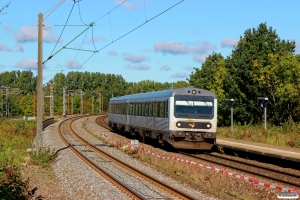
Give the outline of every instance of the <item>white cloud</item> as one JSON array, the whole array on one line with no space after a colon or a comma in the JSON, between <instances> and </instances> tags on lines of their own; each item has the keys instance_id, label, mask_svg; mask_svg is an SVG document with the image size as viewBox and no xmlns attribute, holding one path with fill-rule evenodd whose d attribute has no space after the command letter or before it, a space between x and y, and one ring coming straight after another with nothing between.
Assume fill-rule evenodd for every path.
<instances>
[{"instance_id":1,"label":"white cloud","mask_svg":"<svg viewBox=\"0 0 300 200\"><path fill-rule=\"evenodd\" d=\"M207 41L201 41L203 42L198 41L196 42L195 43L195 48L193 50L194 53L201 54L209 52L207 51L212 51L217 49L217 47L213 44Z\"/></svg>"},{"instance_id":2,"label":"white cloud","mask_svg":"<svg viewBox=\"0 0 300 200\"><path fill-rule=\"evenodd\" d=\"M197 54L194 56L194 60L198 62L202 62L201 63L205 62L205 61L208 56L207 54Z\"/></svg>"},{"instance_id":3,"label":"white cloud","mask_svg":"<svg viewBox=\"0 0 300 200\"><path fill-rule=\"evenodd\" d=\"M26 42L37 41L38 39L38 28L35 24L34 26L22 26L18 33L15 34L15 37L18 42ZM52 34L52 30L51 26L47 26L46 24L43 29L43 41L46 42L57 42L58 38L58 37Z\"/></svg>"},{"instance_id":4,"label":"white cloud","mask_svg":"<svg viewBox=\"0 0 300 200\"><path fill-rule=\"evenodd\" d=\"M109 55L113 56L117 56L119 54L115 51L113 50L106 53L110 54Z\"/></svg>"},{"instance_id":5,"label":"white cloud","mask_svg":"<svg viewBox=\"0 0 300 200\"><path fill-rule=\"evenodd\" d=\"M187 77L187 73L178 72L174 74L170 77L175 78L186 78Z\"/></svg>"},{"instance_id":6,"label":"white cloud","mask_svg":"<svg viewBox=\"0 0 300 200\"><path fill-rule=\"evenodd\" d=\"M66 68L71 69L78 69L82 67L82 64L76 61L77 60L69 59L66 63L66 65L65 63Z\"/></svg>"},{"instance_id":7,"label":"white cloud","mask_svg":"<svg viewBox=\"0 0 300 200\"><path fill-rule=\"evenodd\" d=\"M124 60L131 61L129 62L136 63L140 63L146 60L148 60L145 56L137 55L132 55L128 53L123 53L123 56Z\"/></svg>"},{"instance_id":8,"label":"white cloud","mask_svg":"<svg viewBox=\"0 0 300 200\"><path fill-rule=\"evenodd\" d=\"M132 65L130 64L128 65L125 67L124 66L125 69L140 70L148 70L151 68L146 64Z\"/></svg>"},{"instance_id":9,"label":"white cloud","mask_svg":"<svg viewBox=\"0 0 300 200\"><path fill-rule=\"evenodd\" d=\"M0 43L0 51L5 51L12 52L12 49L9 47L5 45Z\"/></svg>"},{"instance_id":10,"label":"white cloud","mask_svg":"<svg viewBox=\"0 0 300 200\"><path fill-rule=\"evenodd\" d=\"M128 1L120 0L114 0L114 3L118 5L121 4L122 3L122 4L122 6L129 10L133 10L136 9L136 5ZM122 2L123 2L124 2L123 4Z\"/></svg>"},{"instance_id":11,"label":"white cloud","mask_svg":"<svg viewBox=\"0 0 300 200\"><path fill-rule=\"evenodd\" d=\"M177 41L171 41L169 42L158 42L154 44L155 53L156 52L168 53L173 54L188 54L190 52L190 48L188 46L181 43Z\"/></svg>"},{"instance_id":12,"label":"white cloud","mask_svg":"<svg viewBox=\"0 0 300 200\"><path fill-rule=\"evenodd\" d=\"M168 65L164 65L160 67L160 70L165 71L170 71L171 69Z\"/></svg>"},{"instance_id":13,"label":"white cloud","mask_svg":"<svg viewBox=\"0 0 300 200\"><path fill-rule=\"evenodd\" d=\"M239 38L235 39L230 38L226 37L227 38L223 38L221 44L221 46L222 48L227 47L232 47L237 46L238 43L240 39Z\"/></svg>"},{"instance_id":14,"label":"white cloud","mask_svg":"<svg viewBox=\"0 0 300 200\"><path fill-rule=\"evenodd\" d=\"M37 69L37 59L26 59L26 58L22 60L17 63L14 67L16 68L27 69L27 70L30 69Z\"/></svg>"}]
</instances>

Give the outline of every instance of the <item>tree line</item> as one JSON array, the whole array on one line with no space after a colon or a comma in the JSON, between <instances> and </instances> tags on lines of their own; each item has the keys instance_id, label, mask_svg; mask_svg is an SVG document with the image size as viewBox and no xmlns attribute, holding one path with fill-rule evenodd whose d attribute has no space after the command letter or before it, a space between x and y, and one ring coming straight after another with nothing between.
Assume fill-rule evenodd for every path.
<instances>
[{"instance_id":1,"label":"tree line","mask_svg":"<svg viewBox=\"0 0 300 200\"><path fill-rule=\"evenodd\" d=\"M267 113L268 121L275 125L279 125L289 119L299 123L300 117L300 55L295 53L295 41L280 39L275 30L271 27L267 27L267 23L261 23L258 27L246 30L236 46L235 46L230 55L225 58L220 53L213 53L207 57L201 68L195 68L195 71L190 74L189 83L194 86L211 90L217 94L219 103L218 112L219 114L218 125L228 125L230 120L230 107L224 99L229 98L234 99L234 122L242 125L255 124L261 122L263 117L263 108L259 106L258 97L268 97Z\"/></svg>"},{"instance_id":2,"label":"tree line","mask_svg":"<svg viewBox=\"0 0 300 200\"><path fill-rule=\"evenodd\" d=\"M268 27L266 23L261 23L258 27L246 30L235 47L233 49L230 55L225 58L219 53L213 52L200 67L193 70L186 81L179 81L172 83L167 82L163 83L147 80L137 82L126 82L121 75L84 72L69 72L68 74L58 73L53 77L54 87L54 105L55 114L62 114L63 106L63 87L67 85L67 91L74 91L67 94L67 113L70 114L70 94L73 93L73 113L80 113L81 103L81 98L80 94L75 92L81 90L84 92L84 113L92 113L93 108L95 113L99 112L99 95L104 96L104 110L107 110L109 100L112 96L116 96L185 87L190 85L196 87L210 90L216 93L218 98L218 124L221 126L230 124L230 106L226 103L225 99L229 98L234 99L234 122L243 125L256 124L261 122L263 118L263 108L259 106L257 97L266 97L269 99L267 110L268 121L274 124L279 125L289 119L299 123L300 117L300 101L299 97L300 83L300 55L295 53L295 41L280 39L276 32L272 27ZM0 85L10 86L10 88L20 88L21 94L10 95L10 112L11 116L27 116L34 115L34 93L36 90L36 78L31 71L12 71L0 73ZM50 114L49 108L50 100L45 97L45 116ZM50 86L49 82L44 85L45 96L49 96ZM4 97L4 104L6 100Z\"/></svg>"},{"instance_id":3,"label":"tree line","mask_svg":"<svg viewBox=\"0 0 300 200\"><path fill-rule=\"evenodd\" d=\"M145 80L138 82L126 82L124 78L120 75L110 74L105 74L97 72L93 73L87 72L69 72L68 74L56 73L53 79L53 83L54 115L61 115L63 111L63 87L66 87L67 114L71 114L72 109L74 114L81 114L81 90L83 93L83 113L98 113L102 108L102 100L99 105L100 96L103 97L103 110L106 111L108 107L108 102L111 97L116 96L162 90L166 90L174 88L179 88L188 86L187 81L179 81L171 83L166 82L162 83L149 80ZM0 88L4 106L4 117L6 114L6 110L8 100L9 108L10 117L19 116L31 116L35 115L36 105L36 97L37 77L30 71L12 71L10 72L5 72L0 74L0 86L6 86L4 88ZM44 97L44 115L50 115L50 81L43 85ZM6 95L7 90L5 89L8 85L9 87L8 92L15 88L22 90L18 93L9 94L9 98L7 100Z\"/></svg>"}]
</instances>

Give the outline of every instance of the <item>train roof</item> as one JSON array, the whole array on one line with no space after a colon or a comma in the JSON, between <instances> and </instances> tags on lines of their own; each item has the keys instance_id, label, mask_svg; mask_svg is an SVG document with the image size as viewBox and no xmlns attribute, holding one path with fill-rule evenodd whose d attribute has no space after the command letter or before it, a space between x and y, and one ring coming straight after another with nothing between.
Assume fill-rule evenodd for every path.
<instances>
[{"instance_id":1,"label":"train roof","mask_svg":"<svg viewBox=\"0 0 300 200\"><path fill-rule=\"evenodd\" d=\"M190 95L192 94L187 92L189 91L196 90L199 95L198 91L200 91L201 96L213 96L215 99L216 97L215 93L212 92L204 89L202 89L191 87L187 87L185 88L181 88L168 90L158 91L143 93L134 94L111 98L110 101L120 101L129 99L133 100L134 99L147 99L154 98L167 97L171 97L175 95L176 94L186 95Z\"/></svg>"}]
</instances>

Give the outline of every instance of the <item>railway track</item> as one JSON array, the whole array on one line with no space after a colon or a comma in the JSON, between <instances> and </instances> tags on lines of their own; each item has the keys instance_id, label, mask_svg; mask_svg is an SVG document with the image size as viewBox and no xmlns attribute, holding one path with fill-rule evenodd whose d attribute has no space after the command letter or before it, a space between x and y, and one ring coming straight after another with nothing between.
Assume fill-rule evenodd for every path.
<instances>
[{"instance_id":1,"label":"railway track","mask_svg":"<svg viewBox=\"0 0 300 200\"><path fill-rule=\"evenodd\" d=\"M285 184L292 188L300 188L300 175L296 173L292 173L288 172L283 168L281 170L270 168L272 167L266 167L262 165L252 163L247 160L240 160L234 159L220 155L210 153L196 154L195 155L182 152L179 152L180 154L194 158L223 166L226 168L231 168L240 171L244 172L249 173L257 178L257 177L261 177L266 178L270 180L275 181L279 184ZM101 118L97 118L96 123L108 129L110 129L107 124L105 116Z\"/></svg>"},{"instance_id":2,"label":"railway track","mask_svg":"<svg viewBox=\"0 0 300 200\"><path fill-rule=\"evenodd\" d=\"M100 150L92 141L88 141L88 139L80 136L73 130L72 125L76 120L80 119L80 117L76 117L65 121L59 125L59 134L61 138L64 142L75 154L96 171L121 190L124 194L130 198L135 199L195 199L195 198L171 187L165 184L154 178L149 176L134 168L124 163L118 159Z\"/></svg>"},{"instance_id":3,"label":"railway track","mask_svg":"<svg viewBox=\"0 0 300 200\"><path fill-rule=\"evenodd\" d=\"M257 164L250 163L249 161L243 160L238 160L223 156L210 153L198 154L192 155L194 154L189 154L182 152L180 152L180 154L194 158L195 158L206 161L223 166L227 168L230 168L244 172L249 173L253 175L257 178L257 177L261 177L266 178L279 183L283 183L293 188L299 188L300 186L300 175L298 174L287 172L283 170L285 169L280 170L276 169L272 169L271 167L267 167Z\"/></svg>"}]
</instances>

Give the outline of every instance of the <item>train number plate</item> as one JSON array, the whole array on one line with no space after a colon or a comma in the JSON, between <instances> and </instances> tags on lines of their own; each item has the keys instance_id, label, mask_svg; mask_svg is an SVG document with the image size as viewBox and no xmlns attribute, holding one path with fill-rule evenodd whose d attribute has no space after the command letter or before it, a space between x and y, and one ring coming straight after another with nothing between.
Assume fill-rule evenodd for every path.
<instances>
[{"instance_id":1,"label":"train number plate","mask_svg":"<svg viewBox=\"0 0 300 200\"><path fill-rule=\"evenodd\" d=\"M192 132L196 132L196 129L191 129Z\"/></svg>"}]
</instances>

